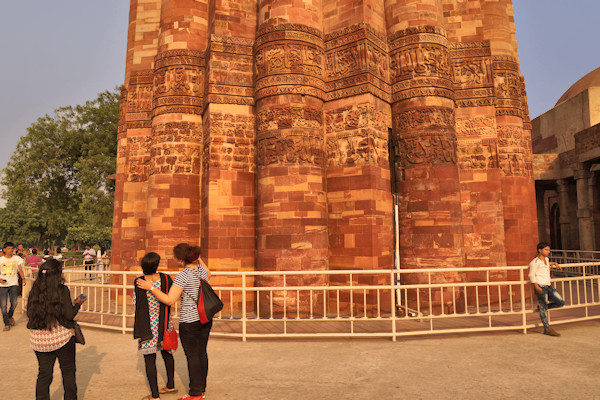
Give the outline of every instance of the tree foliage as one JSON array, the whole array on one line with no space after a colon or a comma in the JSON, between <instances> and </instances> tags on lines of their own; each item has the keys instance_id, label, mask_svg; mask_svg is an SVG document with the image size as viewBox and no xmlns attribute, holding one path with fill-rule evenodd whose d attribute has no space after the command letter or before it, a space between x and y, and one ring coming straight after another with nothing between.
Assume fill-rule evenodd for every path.
<instances>
[{"instance_id":1,"label":"tree foliage","mask_svg":"<svg viewBox=\"0 0 600 400\"><path fill-rule=\"evenodd\" d=\"M64 107L56 110L52 116L46 115L40 118L27 129L27 134L21 138L6 167L2 171L1 182L5 188L2 197L6 200L6 207L0 210L0 237L32 245L87 243L104 243L110 240L110 232L112 224L114 181L108 177L115 173L116 163L117 134L119 103L119 94L116 90L100 93L97 98L82 105Z\"/></svg>"}]
</instances>

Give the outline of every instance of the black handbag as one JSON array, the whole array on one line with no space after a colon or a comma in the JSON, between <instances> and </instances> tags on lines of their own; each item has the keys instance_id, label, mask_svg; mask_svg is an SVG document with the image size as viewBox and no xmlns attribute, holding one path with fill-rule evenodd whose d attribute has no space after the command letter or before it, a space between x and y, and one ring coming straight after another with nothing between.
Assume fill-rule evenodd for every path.
<instances>
[{"instance_id":1,"label":"black handbag","mask_svg":"<svg viewBox=\"0 0 600 400\"><path fill-rule=\"evenodd\" d=\"M85 345L85 339L80 326L77 322L74 322L74 331L75 343L79 343L80 344Z\"/></svg>"},{"instance_id":2,"label":"black handbag","mask_svg":"<svg viewBox=\"0 0 600 400\"><path fill-rule=\"evenodd\" d=\"M207 281L201 278L200 283L200 287L199 298L197 303L200 321L204 324L209 322L213 317L217 313L222 310L224 305L223 303Z\"/></svg>"}]
</instances>

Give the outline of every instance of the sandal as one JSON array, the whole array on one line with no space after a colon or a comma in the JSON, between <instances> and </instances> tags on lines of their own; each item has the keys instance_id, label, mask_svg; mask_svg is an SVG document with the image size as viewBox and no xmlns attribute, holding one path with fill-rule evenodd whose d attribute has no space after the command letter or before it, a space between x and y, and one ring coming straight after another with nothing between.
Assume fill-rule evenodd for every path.
<instances>
[{"instance_id":1,"label":"sandal","mask_svg":"<svg viewBox=\"0 0 600 400\"><path fill-rule=\"evenodd\" d=\"M141 400L154 400L157 398L153 398L151 394L149 395L144 396Z\"/></svg>"},{"instance_id":2,"label":"sandal","mask_svg":"<svg viewBox=\"0 0 600 400\"><path fill-rule=\"evenodd\" d=\"M166 387L164 387L159 390L159 394L174 394L178 392L178 389L174 388L170 389Z\"/></svg>"}]
</instances>

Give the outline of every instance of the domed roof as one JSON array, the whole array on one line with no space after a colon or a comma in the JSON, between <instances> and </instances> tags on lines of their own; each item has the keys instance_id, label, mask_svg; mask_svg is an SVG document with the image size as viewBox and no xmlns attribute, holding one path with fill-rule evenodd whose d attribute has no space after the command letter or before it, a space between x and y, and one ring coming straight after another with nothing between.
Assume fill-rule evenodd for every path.
<instances>
[{"instance_id":1,"label":"domed roof","mask_svg":"<svg viewBox=\"0 0 600 400\"><path fill-rule=\"evenodd\" d=\"M579 80L568 89L560 98L555 105L555 106L570 99L574 97L580 93L591 87L600 86L600 67L589 73Z\"/></svg>"}]
</instances>

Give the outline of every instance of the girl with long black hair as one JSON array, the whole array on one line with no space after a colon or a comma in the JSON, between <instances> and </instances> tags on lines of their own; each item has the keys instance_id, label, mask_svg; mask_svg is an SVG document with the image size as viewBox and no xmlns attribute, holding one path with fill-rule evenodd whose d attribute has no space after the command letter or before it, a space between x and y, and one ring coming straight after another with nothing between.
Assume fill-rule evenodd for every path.
<instances>
[{"instance_id":1,"label":"girl with long black hair","mask_svg":"<svg viewBox=\"0 0 600 400\"><path fill-rule=\"evenodd\" d=\"M36 400L50 400L49 390L53 375L53 370L56 359L58 358L63 379L64 393L64 400L77 400L77 391L75 375L75 347L74 328L75 324L73 320L86 298L79 297L72 303L70 291L64 284L65 280L62 274L62 266L60 262L54 259L50 259L41 265L36 279L29 294L27 308L27 315L29 319L27 327L30 331L30 342L38 360L39 369L36 387Z\"/></svg>"},{"instance_id":2,"label":"girl with long black hair","mask_svg":"<svg viewBox=\"0 0 600 400\"><path fill-rule=\"evenodd\" d=\"M200 259L200 248L186 243L181 243L174 247L173 252L179 266L183 268L174 279L172 288L167 295L146 280L139 279L135 282L139 288L150 291L158 300L167 305L172 305L181 298L179 329L179 336L187 359L190 384L188 394L177 400L201 400L205 398L206 383L208 368L207 344L212 324L212 319L203 325L200 321L197 305L199 293L200 279L209 280L210 274L208 267Z\"/></svg>"}]
</instances>

